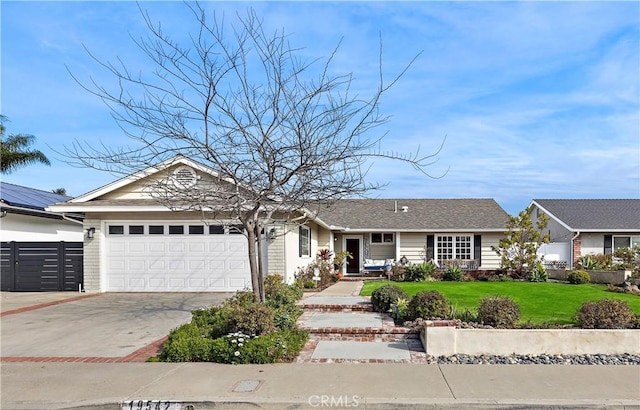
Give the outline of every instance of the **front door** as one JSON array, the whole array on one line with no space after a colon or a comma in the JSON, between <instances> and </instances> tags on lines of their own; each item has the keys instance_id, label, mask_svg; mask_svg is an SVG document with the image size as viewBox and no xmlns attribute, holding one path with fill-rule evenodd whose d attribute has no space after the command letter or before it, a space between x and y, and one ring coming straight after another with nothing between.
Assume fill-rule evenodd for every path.
<instances>
[{"instance_id":1,"label":"front door","mask_svg":"<svg viewBox=\"0 0 640 410\"><path fill-rule=\"evenodd\" d=\"M347 271L346 269L347 274L357 274L360 272L361 250L361 239L357 237L353 238L345 238L345 249L354 257L348 260Z\"/></svg>"}]
</instances>

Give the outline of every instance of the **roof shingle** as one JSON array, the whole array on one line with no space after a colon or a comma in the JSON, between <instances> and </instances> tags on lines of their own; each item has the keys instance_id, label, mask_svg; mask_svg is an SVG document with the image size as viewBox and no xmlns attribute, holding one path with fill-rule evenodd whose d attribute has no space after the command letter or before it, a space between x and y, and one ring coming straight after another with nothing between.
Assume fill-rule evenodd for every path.
<instances>
[{"instance_id":1,"label":"roof shingle","mask_svg":"<svg viewBox=\"0 0 640 410\"><path fill-rule=\"evenodd\" d=\"M492 199L344 199L336 202L329 208L318 208L318 217L328 225L338 228L347 228L351 230L363 230L442 231L458 231L505 230L508 214ZM402 210L406 206L406 213Z\"/></svg>"},{"instance_id":2,"label":"roof shingle","mask_svg":"<svg viewBox=\"0 0 640 410\"><path fill-rule=\"evenodd\" d=\"M575 231L586 230L599 230L603 231L614 230L640 230L640 199L537 199L533 201Z\"/></svg>"}]
</instances>

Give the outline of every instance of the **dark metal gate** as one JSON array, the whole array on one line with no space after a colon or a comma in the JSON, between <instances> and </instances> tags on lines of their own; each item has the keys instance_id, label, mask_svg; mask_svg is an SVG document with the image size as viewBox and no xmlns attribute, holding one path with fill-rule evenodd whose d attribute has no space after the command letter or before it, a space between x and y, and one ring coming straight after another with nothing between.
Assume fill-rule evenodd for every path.
<instances>
[{"instance_id":1,"label":"dark metal gate","mask_svg":"<svg viewBox=\"0 0 640 410\"><path fill-rule=\"evenodd\" d=\"M5 291L78 291L83 281L83 242L2 242L0 252L0 290Z\"/></svg>"}]
</instances>

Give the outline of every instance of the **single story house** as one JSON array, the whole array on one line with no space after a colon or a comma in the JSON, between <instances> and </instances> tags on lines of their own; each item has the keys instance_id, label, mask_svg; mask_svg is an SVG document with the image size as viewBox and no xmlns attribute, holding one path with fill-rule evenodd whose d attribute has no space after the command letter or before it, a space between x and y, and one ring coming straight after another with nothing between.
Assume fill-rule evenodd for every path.
<instances>
[{"instance_id":1,"label":"single story house","mask_svg":"<svg viewBox=\"0 0 640 410\"><path fill-rule=\"evenodd\" d=\"M82 217L76 214L68 215L46 210L46 206L62 201L68 201L71 197L0 181L0 201L1 275L0 285L2 291L46 291L77 290L82 280L82 262L83 228Z\"/></svg>"},{"instance_id":2,"label":"single story house","mask_svg":"<svg viewBox=\"0 0 640 410\"><path fill-rule=\"evenodd\" d=\"M629 247L640 245L640 199L534 199L527 208L532 215L534 222L542 212L549 217L548 230L550 238L550 243L542 247L541 254L545 256L545 260L558 260L566 262L569 268L573 268L581 256L592 254L611 254L620 248Z\"/></svg>"},{"instance_id":3,"label":"single story house","mask_svg":"<svg viewBox=\"0 0 640 410\"><path fill-rule=\"evenodd\" d=\"M200 291L233 291L251 287L248 259L248 242L236 220L229 211L220 210L213 219L197 209L173 210L159 202L152 191L159 181L174 181L174 189L198 190L200 186L209 187L206 192L215 192L215 184L221 181L215 170L182 155L121 179L76 198L48 207L53 212L84 214L84 287L87 292ZM413 262L454 259L470 261L479 269L497 269L500 260L491 249L503 235L508 217L505 211L492 199L354 199L341 200L329 207L316 206L298 210L296 214L281 222L266 226L262 244L263 263L269 274L282 274L288 282L292 282L298 270L314 261L319 250L348 251L355 256L347 267L347 274L360 274L366 259L399 259L403 257Z\"/></svg>"}]
</instances>

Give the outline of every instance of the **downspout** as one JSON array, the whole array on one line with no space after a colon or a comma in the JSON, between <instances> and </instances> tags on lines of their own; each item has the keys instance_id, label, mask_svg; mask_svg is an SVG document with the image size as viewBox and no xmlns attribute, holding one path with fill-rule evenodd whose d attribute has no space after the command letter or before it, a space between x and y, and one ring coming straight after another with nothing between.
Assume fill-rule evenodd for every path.
<instances>
[{"instance_id":1,"label":"downspout","mask_svg":"<svg viewBox=\"0 0 640 410\"><path fill-rule=\"evenodd\" d=\"M84 224L83 221L79 221L75 219L68 217L67 217L65 213L62 213L61 215L63 219L68 221L76 223L82 225Z\"/></svg>"},{"instance_id":2,"label":"downspout","mask_svg":"<svg viewBox=\"0 0 640 410\"><path fill-rule=\"evenodd\" d=\"M580 236L581 232L579 231L577 231L575 235L571 238L571 250L570 248L571 262L570 269L573 269L574 267L574 240L578 238Z\"/></svg>"}]
</instances>

